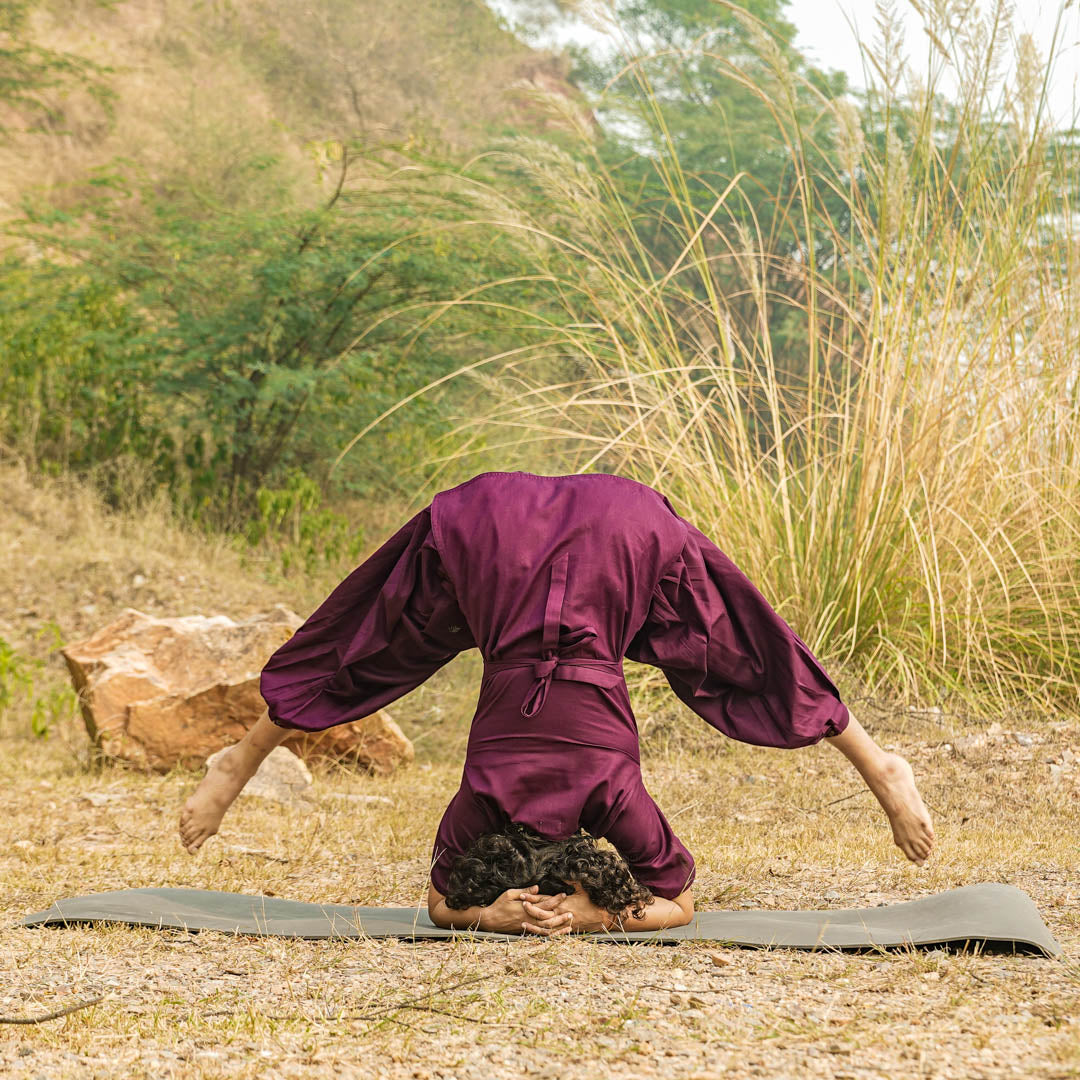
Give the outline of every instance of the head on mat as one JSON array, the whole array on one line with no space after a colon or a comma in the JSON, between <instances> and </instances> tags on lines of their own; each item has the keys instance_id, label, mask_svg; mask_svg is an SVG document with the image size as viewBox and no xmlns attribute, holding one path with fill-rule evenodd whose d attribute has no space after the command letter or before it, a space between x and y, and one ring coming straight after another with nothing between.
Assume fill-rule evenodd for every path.
<instances>
[{"instance_id":1,"label":"head on mat","mask_svg":"<svg viewBox=\"0 0 1080 1080\"><path fill-rule=\"evenodd\" d=\"M521 824L509 823L503 831L483 834L454 862L450 871L446 905L455 910L492 905L506 890L536 887L540 895L570 894L580 889L596 907L616 917L627 911L640 920L653 897L650 891L635 880L624 860L613 850L603 848L583 829L566 839L550 840Z\"/></svg>"}]
</instances>

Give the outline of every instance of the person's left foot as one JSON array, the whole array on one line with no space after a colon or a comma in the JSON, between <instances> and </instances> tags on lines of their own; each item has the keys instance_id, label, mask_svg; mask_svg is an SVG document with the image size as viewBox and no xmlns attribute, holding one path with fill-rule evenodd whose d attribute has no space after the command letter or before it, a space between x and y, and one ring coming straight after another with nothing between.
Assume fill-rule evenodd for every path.
<instances>
[{"instance_id":1,"label":"person's left foot","mask_svg":"<svg viewBox=\"0 0 1080 1080\"><path fill-rule=\"evenodd\" d=\"M921 865L931 853L935 840L935 835L930 816L917 789L911 765L897 753L887 753L883 757L881 764L866 780L888 816L892 827L894 841L911 861Z\"/></svg>"},{"instance_id":2,"label":"person's left foot","mask_svg":"<svg viewBox=\"0 0 1080 1080\"><path fill-rule=\"evenodd\" d=\"M197 851L210 836L216 834L225 813L242 789L246 780L229 760L234 751L230 751L221 758L202 780L195 792L184 805L180 815L179 832L184 847L191 853Z\"/></svg>"}]
</instances>

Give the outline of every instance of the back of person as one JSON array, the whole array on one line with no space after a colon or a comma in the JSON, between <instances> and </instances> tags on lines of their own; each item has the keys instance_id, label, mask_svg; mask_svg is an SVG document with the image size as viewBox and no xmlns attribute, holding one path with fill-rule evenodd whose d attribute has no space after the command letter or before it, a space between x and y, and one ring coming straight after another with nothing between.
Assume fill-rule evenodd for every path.
<instances>
[{"instance_id":1,"label":"back of person","mask_svg":"<svg viewBox=\"0 0 1080 1080\"><path fill-rule=\"evenodd\" d=\"M678 555L685 541L686 527L662 494L643 484L614 474L594 473L560 476L488 472L433 497L432 523L441 559L455 587L458 602L480 650L487 660L542 656L546 605L551 595L552 568L560 557L567 556L565 589L559 616L560 655L618 660L649 611L651 593L665 565Z\"/></svg>"}]
</instances>

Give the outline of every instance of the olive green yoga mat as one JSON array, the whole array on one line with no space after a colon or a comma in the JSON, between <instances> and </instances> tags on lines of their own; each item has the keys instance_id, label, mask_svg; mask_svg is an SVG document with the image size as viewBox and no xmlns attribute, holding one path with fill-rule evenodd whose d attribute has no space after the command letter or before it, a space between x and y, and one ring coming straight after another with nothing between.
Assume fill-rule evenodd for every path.
<instances>
[{"instance_id":1,"label":"olive green yoga mat","mask_svg":"<svg viewBox=\"0 0 1080 1080\"><path fill-rule=\"evenodd\" d=\"M700 911L690 925L657 932L603 933L589 936L611 942L675 943L688 940L707 940L749 947L783 947L805 949L866 949L917 946L977 946L1058 956L1062 951L1027 894L1016 887L991 883L968 886L912 901L873 908L808 911ZM48 909L23 918L22 926L107 923L180 930L211 930L237 934L315 939L329 938L394 937L410 940L454 937L461 933L434 927L424 908L378 908L299 902L270 897L180 888L144 888L115 891L60 900ZM506 940L507 935L479 933L475 937Z\"/></svg>"}]
</instances>

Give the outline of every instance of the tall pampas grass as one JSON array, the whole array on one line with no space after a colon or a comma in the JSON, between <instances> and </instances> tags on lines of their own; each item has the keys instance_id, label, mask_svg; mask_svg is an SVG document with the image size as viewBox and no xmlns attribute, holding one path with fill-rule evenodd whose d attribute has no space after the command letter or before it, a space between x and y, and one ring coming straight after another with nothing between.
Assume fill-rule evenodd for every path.
<instances>
[{"instance_id":1,"label":"tall pampas grass","mask_svg":"<svg viewBox=\"0 0 1080 1080\"><path fill-rule=\"evenodd\" d=\"M497 306L527 341L512 353L480 358L456 374L477 380L494 405L462 421L441 461L450 470L495 450L544 472L612 470L657 486L736 561L849 689L1001 715L1022 707L1075 711L1080 687L1080 330L1074 190L1077 146L1047 128L1046 71L1029 38L1012 41L1002 3L981 20L963 19L944 1L926 9L926 31L938 58L925 82L913 79L901 55L896 14L880 5L877 44L867 48L871 87L862 105L826 98L788 65L762 25L740 10L770 85L716 56L731 77L766 100L795 175L783 220L787 256L757 222L744 175L702 201L703 180L686 173L643 63L629 63L623 78L638 80L654 170L667 198L663 221L635 206L587 142L593 134L566 109L566 123L579 123L583 154L524 137L501 147L496 157L541 197L523 201L508 185L472 186L483 227L500 229L526 248L544 303L512 303L502 281L453 302ZM797 348L775 341L775 312L794 308L806 330ZM660 262L648 240L659 226L675 241L671 258ZM810 99L818 113L812 126L796 102ZM1005 74L1001 57L1016 48L1017 71ZM813 153L826 134L830 152Z\"/></svg>"}]
</instances>

